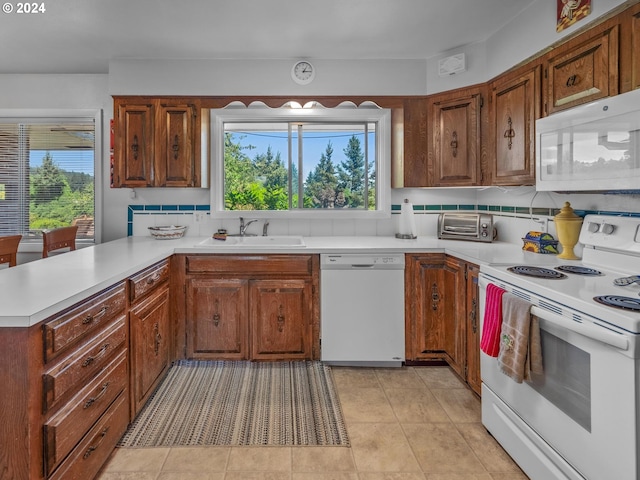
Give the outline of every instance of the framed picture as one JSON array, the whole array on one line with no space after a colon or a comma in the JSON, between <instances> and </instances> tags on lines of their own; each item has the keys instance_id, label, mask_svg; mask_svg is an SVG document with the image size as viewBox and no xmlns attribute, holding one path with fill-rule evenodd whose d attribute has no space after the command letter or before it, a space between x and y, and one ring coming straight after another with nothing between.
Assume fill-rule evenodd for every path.
<instances>
[{"instance_id":1,"label":"framed picture","mask_svg":"<svg viewBox=\"0 0 640 480\"><path fill-rule=\"evenodd\" d=\"M557 0L557 20L556 31L559 32L567 28L591 13L591 0Z\"/></svg>"}]
</instances>

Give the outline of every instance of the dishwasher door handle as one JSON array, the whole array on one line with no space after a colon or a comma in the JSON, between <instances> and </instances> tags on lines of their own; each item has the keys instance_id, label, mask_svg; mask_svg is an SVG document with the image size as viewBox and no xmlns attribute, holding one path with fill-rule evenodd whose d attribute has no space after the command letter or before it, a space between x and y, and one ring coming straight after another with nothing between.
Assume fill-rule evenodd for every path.
<instances>
[{"instance_id":1,"label":"dishwasher door handle","mask_svg":"<svg viewBox=\"0 0 640 480\"><path fill-rule=\"evenodd\" d=\"M356 269L373 269L375 266L375 264L351 264L351 268Z\"/></svg>"}]
</instances>

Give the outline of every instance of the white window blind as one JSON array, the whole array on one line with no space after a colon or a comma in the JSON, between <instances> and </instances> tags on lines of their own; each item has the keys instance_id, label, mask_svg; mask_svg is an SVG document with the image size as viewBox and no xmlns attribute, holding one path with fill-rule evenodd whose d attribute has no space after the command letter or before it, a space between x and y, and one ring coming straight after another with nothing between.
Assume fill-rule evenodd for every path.
<instances>
[{"instance_id":1,"label":"white window blind","mask_svg":"<svg viewBox=\"0 0 640 480\"><path fill-rule=\"evenodd\" d=\"M70 118L0 118L0 235L22 234L24 239L41 237L42 230L75 224L79 225L78 238L94 239L95 183L95 122L93 117L74 117Z\"/></svg>"}]
</instances>

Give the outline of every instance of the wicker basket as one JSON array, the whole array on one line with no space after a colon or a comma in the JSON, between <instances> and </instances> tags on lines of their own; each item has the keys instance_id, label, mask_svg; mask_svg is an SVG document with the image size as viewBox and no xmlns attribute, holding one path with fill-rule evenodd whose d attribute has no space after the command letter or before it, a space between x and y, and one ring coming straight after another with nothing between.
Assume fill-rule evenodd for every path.
<instances>
[{"instance_id":1,"label":"wicker basket","mask_svg":"<svg viewBox=\"0 0 640 480\"><path fill-rule=\"evenodd\" d=\"M148 227L150 234L156 239L160 240L164 240L175 239L183 237L186 231L187 226L176 226L173 225L169 226L162 226Z\"/></svg>"}]
</instances>

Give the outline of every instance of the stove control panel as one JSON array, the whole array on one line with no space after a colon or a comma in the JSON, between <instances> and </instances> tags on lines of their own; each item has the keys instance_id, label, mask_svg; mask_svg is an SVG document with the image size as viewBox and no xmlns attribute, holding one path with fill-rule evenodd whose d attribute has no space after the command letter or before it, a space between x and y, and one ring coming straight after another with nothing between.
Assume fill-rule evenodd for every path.
<instances>
[{"instance_id":1,"label":"stove control panel","mask_svg":"<svg viewBox=\"0 0 640 480\"><path fill-rule=\"evenodd\" d=\"M589 222L588 221L587 230L592 233L596 233L600 232L606 235L609 235L613 233L615 229L614 225L608 223L602 222L603 223Z\"/></svg>"},{"instance_id":2,"label":"stove control panel","mask_svg":"<svg viewBox=\"0 0 640 480\"><path fill-rule=\"evenodd\" d=\"M640 217L622 216L594 215L586 215L583 224L579 240L585 247L603 248L640 255Z\"/></svg>"}]
</instances>

